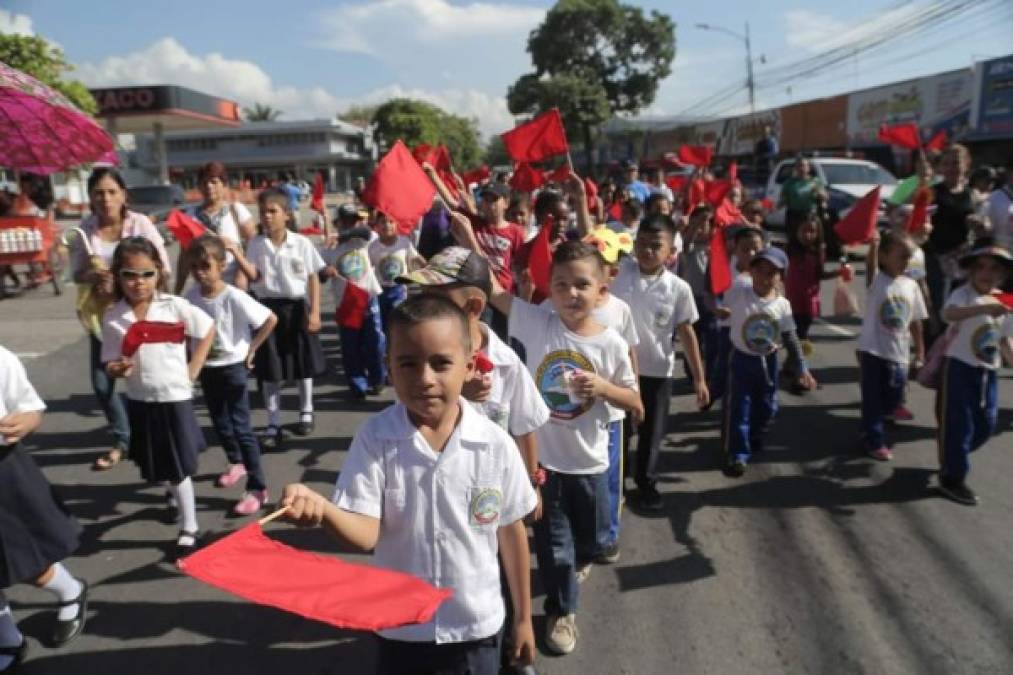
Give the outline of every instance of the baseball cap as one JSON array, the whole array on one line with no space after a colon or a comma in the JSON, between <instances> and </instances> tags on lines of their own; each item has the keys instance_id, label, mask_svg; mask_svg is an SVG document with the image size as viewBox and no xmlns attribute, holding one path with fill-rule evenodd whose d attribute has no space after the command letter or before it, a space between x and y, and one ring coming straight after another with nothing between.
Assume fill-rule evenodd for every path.
<instances>
[{"instance_id":1,"label":"baseball cap","mask_svg":"<svg viewBox=\"0 0 1013 675\"><path fill-rule=\"evenodd\" d=\"M783 272L788 268L788 258L784 251L779 248L769 246L753 256L750 265L754 265L759 260L766 260Z\"/></svg>"},{"instance_id":2,"label":"baseball cap","mask_svg":"<svg viewBox=\"0 0 1013 675\"><path fill-rule=\"evenodd\" d=\"M1008 268L1013 267L1013 257L1008 249L1000 244L992 237L987 236L985 237L980 237L974 242L970 251L960 257L959 262L960 266L967 267L972 264L976 258L984 256L990 256L995 258Z\"/></svg>"},{"instance_id":3,"label":"baseball cap","mask_svg":"<svg viewBox=\"0 0 1013 675\"><path fill-rule=\"evenodd\" d=\"M461 284L475 287L483 291L488 299L492 294L492 288L488 261L476 252L457 246L451 246L433 256L425 267L396 278L396 283L411 284L422 286L444 286L452 284Z\"/></svg>"},{"instance_id":4,"label":"baseball cap","mask_svg":"<svg viewBox=\"0 0 1013 675\"><path fill-rule=\"evenodd\" d=\"M340 205L337 209L337 216L340 218L346 219L359 218L359 213L355 205L349 202L347 202Z\"/></svg>"},{"instance_id":5,"label":"baseball cap","mask_svg":"<svg viewBox=\"0 0 1013 675\"><path fill-rule=\"evenodd\" d=\"M494 181L483 185L479 191L479 196L492 193L497 198L509 199L510 195L510 189L508 185Z\"/></svg>"},{"instance_id":6,"label":"baseball cap","mask_svg":"<svg viewBox=\"0 0 1013 675\"><path fill-rule=\"evenodd\" d=\"M626 170L631 169L639 169L638 163L632 159L627 159L622 162L622 168Z\"/></svg>"}]
</instances>

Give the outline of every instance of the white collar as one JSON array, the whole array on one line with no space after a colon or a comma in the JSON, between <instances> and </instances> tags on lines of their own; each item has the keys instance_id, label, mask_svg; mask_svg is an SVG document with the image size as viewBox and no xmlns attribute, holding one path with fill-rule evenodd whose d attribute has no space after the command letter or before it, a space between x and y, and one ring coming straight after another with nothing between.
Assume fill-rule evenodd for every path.
<instances>
[{"instance_id":1,"label":"white collar","mask_svg":"<svg viewBox=\"0 0 1013 675\"><path fill-rule=\"evenodd\" d=\"M485 352L489 360L496 366L508 366L513 362L511 357L515 354L510 347L506 344L486 324L480 323L480 329L486 339L487 344Z\"/></svg>"},{"instance_id":2,"label":"white collar","mask_svg":"<svg viewBox=\"0 0 1013 675\"><path fill-rule=\"evenodd\" d=\"M383 425L378 425L377 438L391 440L407 440L413 438L418 431L417 427L408 418L406 407L399 401L379 414L383 417ZM488 446L489 439L480 426L482 421L488 421L472 406L464 403L464 399L460 399L462 414L456 430L462 444Z\"/></svg>"}]
</instances>

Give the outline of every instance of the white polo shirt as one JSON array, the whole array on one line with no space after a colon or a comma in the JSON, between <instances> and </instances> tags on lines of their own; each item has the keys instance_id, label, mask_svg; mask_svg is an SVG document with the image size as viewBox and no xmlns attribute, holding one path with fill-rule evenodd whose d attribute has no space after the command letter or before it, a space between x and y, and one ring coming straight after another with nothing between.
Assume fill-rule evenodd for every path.
<instances>
[{"instance_id":1,"label":"white polo shirt","mask_svg":"<svg viewBox=\"0 0 1013 675\"><path fill-rule=\"evenodd\" d=\"M266 235L258 235L250 242L246 255L247 259L259 271L259 278L251 285L252 289L259 298L293 299L306 297L309 277L324 268L325 264L313 243L305 236L287 230L285 241L277 248Z\"/></svg>"},{"instance_id":2,"label":"white polo shirt","mask_svg":"<svg viewBox=\"0 0 1013 675\"><path fill-rule=\"evenodd\" d=\"M909 364L911 341L910 326L913 321L920 321L929 317L918 283L903 274L895 278L878 271L867 293L866 307L858 343L858 349L886 360L905 365Z\"/></svg>"},{"instance_id":3,"label":"white polo shirt","mask_svg":"<svg viewBox=\"0 0 1013 675\"><path fill-rule=\"evenodd\" d=\"M336 485L332 501L341 509L380 519L379 537L373 557L375 566L411 574L439 588L451 588L455 594L441 605L432 621L380 632L385 637L404 641L448 643L482 639L493 635L503 624L505 613L500 590L497 529L520 520L535 508L537 499L516 446L508 435L470 405L461 405L461 420L441 454L433 451L408 417L405 407L397 403L368 419L355 435Z\"/></svg>"},{"instance_id":4,"label":"white polo shirt","mask_svg":"<svg viewBox=\"0 0 1013 675\"><path fill-rule=\"evenodd\" d=\"M995 370L999 368L1001 360L1000 341L1013 337L1013 315L1007 314L999 318L986 315L979 315L957 322L958 333L946 350L946 356L958 359L970 366ZM955 307L979 306L996 300L976 292L971 284L967 283L954 290L944 304L944 308Z\"/></svg>"},{"instance_id":5,"label":"white polo shirt","mask_svg":"<svg viewBox=\"0 0 1013 675\"><path fill-rule=\"evenodd\" d=\"M777 351L781 347L782 333L796 328L789 301L781 295L775 294L773 298L767 299L760 298L754 291L751 286L733 288L725 295L724 304L731 310L730 327L730 337L733 347L744 353L765 356Z\"/></svg>"},{"instance_id":6,"label":"white polo shirt","mask_svg":"<svg viewBox=\"0 0 1013 675\"><path fill-rule=\"evenodd\" d=\"M132 400L147 402L174 402L192 399L192 384L189 376L186 343L143 344L131 358L134 365L132 373L125 379L127 397ZM145 320L158 322L183 323L185 336L198 340L204 338L215 325L210 316L183 298L166 294L158 294L149 307ZM101 362L106 363L118 360L122 357L122 342L130 326L137 321L132 309L124 299L107 309L103 322Z\"/></svg>"},{"instance_id":7,"label":"white polo shirt","mask_svg":"<svg viewBox=\"0 0 1013 675\"><path fill-rule=\"evenodd\" d=\"M0 420L13 412L22 412L43 411L46 406L28 379L25 369L19 359L11 352L0 345ZM6 438L0 438L0 445L9 444Z\"/></svg>"},{"instance_id":8,"label":"white polo shirt","mask_svg":"<svg viewBox=\"0 0 1013 675\"><path fill-rule=\"evenodd\" d=\"M652 276L642 274L637 264L633 261L623 265L611 286L612 292L627 302L631 312L636 332L640 338L636 351L640 375L665 379L675 375L676 362L674 342L676 330L683 323L694 323L699 317L691 288L687 282L666 269L662 269L659 274Z\"/></svg>"},{"instance_id":9,"label":"white polo shirt","mask_svg":"<svg viewBox=\"0 0 1013 675\"><path fill-rule=\"evenodd\" d=\"M209 315L215 323L216 335L205 363L205 367L221 367L244 362L248 355L253 333L263 325L271 315L271 311L242 290L229 285L219 294L210 298L203 296L199 285L194 285L184 294L185 299Z\"/></svg>"},{"instance_id":10,"label":"white polo shirt","mask_svg":"<svg viewBox=\"0 0 1013 675\"><path fill-rule=\"evenodd\" d=\"M534 432L548 421L550 414L530 374L515 352L483 323L481 329L486 339L486 355L493 365L490 396L486 401L477 405L489 419L515 437Z\"/></svg>"}]
</instances>

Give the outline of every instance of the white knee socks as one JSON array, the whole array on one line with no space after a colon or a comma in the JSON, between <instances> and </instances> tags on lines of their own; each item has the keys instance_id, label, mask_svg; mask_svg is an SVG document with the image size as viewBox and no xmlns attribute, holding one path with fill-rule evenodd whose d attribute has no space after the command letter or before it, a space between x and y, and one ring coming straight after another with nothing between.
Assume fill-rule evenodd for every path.
<instances>
[{"instance_id":1,"label":"white knee socks","mask_svg":"<svg viewBox=\"0 0 1013 675\"><path fill-rule=\"evenodd\" d=\"M298 387L300 410L302 416L313 413L313 378L305 378L298 381Z\"/></svg>"},{"instance_id":2,"label":"white knee socks","mask_svg":"<svg viewBox=\"0 0 1013 675\"><path fill-rule=\"evenodd\" d=\"M185 532L193 533L199 530L197 519L194 487L191 479L187 476L184 480L170 488L176 498L181 518L181 529Z\"/></svg>"},{"instance_id":3,"label":"white knee socks","mask_svg":"<svg viewBox=\"0 0 1013 675\"><path fill-rule=\"evenodd\" d=\"M268 427L280 428L280 383L268 382L263 382L263 395L268 418Z\"/></svg>"},{"instance_id":4,"label":"white knee socks","mask_svg":"<svg viewBox=\"0 0 1013 675\"><path fill-rule=\"evenodd\" d=\"M82 584L70 574L68 570L60 563L54 563L53 568L53 574L51 578L42 588L56 595L61 602L67 602L78 598L83 588ZM79 605L75 603L69 606L61 607L58 613L58 619L62 621L68 621L76 618L79 610Z\"/></svg>"}]
</instances>

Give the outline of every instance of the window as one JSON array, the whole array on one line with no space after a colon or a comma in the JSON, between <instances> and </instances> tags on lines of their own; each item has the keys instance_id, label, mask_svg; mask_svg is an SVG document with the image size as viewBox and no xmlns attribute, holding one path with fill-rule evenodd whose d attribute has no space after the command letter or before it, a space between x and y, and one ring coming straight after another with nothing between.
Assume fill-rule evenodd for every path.
<instances>
[{"instance_id":1,"label":"window","mask_svg":"<svg viewBox=\"0 0 1013 675\"><path fill-rule=\"evenodd\" d=\"M778 171L774 181L778 184L782 184L794 173L794 162L790 162L782 165Z\"/></svg>"},{"instance_id":2,"label":"window","mask_svg":"<svg viewBox=\"0 0 1013 675\"><path fill-rule=\"evenodd\" d=\"M893 185L897 183L897 179L883 168L875 164L850 164L819 163L828 184L859 185Z\"/></svg>"}]
</instances>

